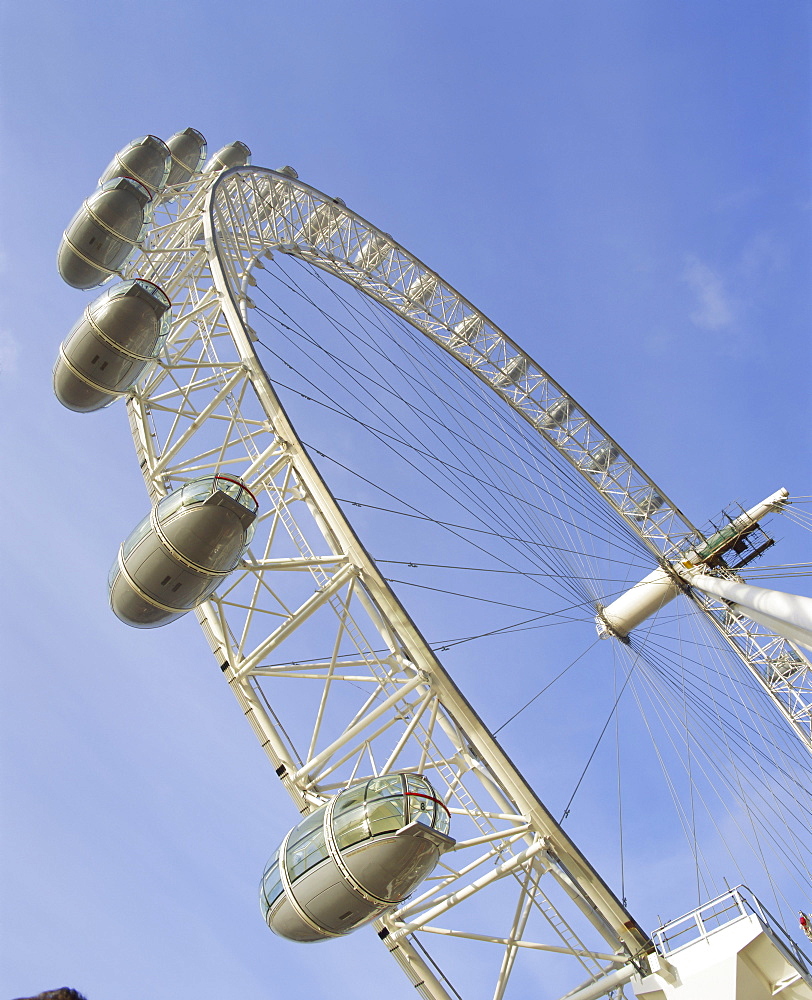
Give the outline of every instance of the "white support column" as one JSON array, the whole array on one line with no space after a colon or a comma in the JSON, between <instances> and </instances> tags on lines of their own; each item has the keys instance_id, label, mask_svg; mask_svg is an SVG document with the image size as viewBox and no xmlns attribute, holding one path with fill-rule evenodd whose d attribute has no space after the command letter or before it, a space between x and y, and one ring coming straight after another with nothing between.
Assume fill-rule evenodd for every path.
<instances>
[{"instance_id":1,"label":"white support column","mask_svg":"<svg viewBox=\"0 0 812 1000\"><path fill-rule=\"evenodd\" d=\"M601 609L596 621L600 638L607 638L612 635L624 638L635 628L657 612L680 593L680 586L670 574L661 568L657 568L609 605Z\"/></svg>"},{"instance_id":2,"label":"white support column","mask_svg":"<svg viewBox=\"0 0 812 1000\"><path fill-rule=\"evenodd\" d=\"M808 649L812 649L812 598L772 590L696 572L684 574L690 585L706 593L730 603L734 612L742 614L767 627L791 641L799 643Z\"/></svg>"},{"instance_id":3,"label":"white support column","mask_svg":"<svg viewBox=\"0 0 812 1000\"><path fill-rule=\"evenodd\" d=\"M595 1000L606 995L609 991L628 982L636 975L638 971L634 965L630 963L609 973L593 983L561 998L561 1000Z\"/></svg>"},{"instance_id":4,"label":"white support column","mask_svg":"<svg viewBox=\"0 0 812 1000\"><path fill-rule=\"evenodd\" d=\"M602 639L614 635L624 639L633 629L652 616L679 594L680 585L675 575L663 568L658 567L616 600L601 609L596 621L599 635ZM788 490L782 488L731 521L725 528L711 536L700 546L684 554L673 567L676 574L687 579L687 574L707 560L726 551L744 534L755 526L766 514L782 508L788 500ZM754 619L772 628L771 624Z\"/></svg>"},{"instance_id":5,"label":"white support column","mask_svg":"<svg viewBox=\"0 0 812 1000\"><path fill-rule=\"evenodd\" d=\"M417 930L480 890L519 869L546 846L544 839L538 839L529 847L461 889L451 893L418 917L404 923L393 934L393 938L399 938Z\"/></svg>"}]
</instances>

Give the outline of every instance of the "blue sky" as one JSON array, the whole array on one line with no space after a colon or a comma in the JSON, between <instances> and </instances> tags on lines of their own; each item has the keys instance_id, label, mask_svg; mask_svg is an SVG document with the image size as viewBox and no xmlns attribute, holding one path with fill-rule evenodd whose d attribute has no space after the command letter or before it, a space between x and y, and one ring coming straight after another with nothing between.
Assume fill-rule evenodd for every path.
<instances>
[{"instance_id":1,"label":"blue sky","mask_svg":"<svg viewBox=\"0 0 812 1000\"><path fill-rule=\"evenodd\" d=\"M127 631L106 608L106 573L119 541L143 514L145 502L121 406L86 418L62 410L52 395L50 373L59 343L90 298L60 283L53 263L61 232L118 147L146 132L165 137L189 124L203 131L212 150L236 138L248 143L258 166L295 165L302 179L344 200L443 275L526 349L593 414L698 524L735 499L748 506L780 487L810 495L809 444L811 150L810 3L635 0L519 3L287 4L148 3L112 6L82 0L65 6L34 0L0 12L2 98L0 392L4 460L2 768L0 994L11 997L70 983L93 999L354 996L363 990L406 998L411 990L369 933L307 952L272 938L259 917L254 888L265 860L295 818L191 621L151 633ZM774 562L810 560L809 543L780 527L787 540ZM459 680L476 707L490 692ZM518 707L533 678L510 689ZM654 913L677 915L668 897Z\"/></svg>"}]
</instances>

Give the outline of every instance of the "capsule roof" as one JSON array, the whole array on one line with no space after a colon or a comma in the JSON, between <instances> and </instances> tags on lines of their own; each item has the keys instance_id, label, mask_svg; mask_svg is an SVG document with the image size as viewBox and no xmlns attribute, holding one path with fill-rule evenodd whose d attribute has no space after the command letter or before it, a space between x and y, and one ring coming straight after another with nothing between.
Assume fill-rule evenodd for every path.
<instances>
[{"instance_id":1,"label":"capsule roof","mask_svg":"<svg viewBox=\"0 0 812 1000\"><path fill-rule=\"evenodd\" d=\"M171 308L171 303L168 297L161 287L148 279L140 278L123 280L105 293L110 298L126 295L135 295L153 300L161 307L161 313Z\"/></svg>"},{"instance_id":2,"label":"capsule roof","mask_svg":"<svg viewBox=\"0 0 812 1000\"><path fill-rule=\"evenodd\" d=\"M89 412L102 408L131 388L160 351L171 325L171 308L167 296L157 285L144 279L129 279L109 288L89 304L61 346L54 370L54 390L59 401L69 409L80 412Z\"/></svg>"},{"instance_id":3,"label":"capsule roof","mask_svg":"<svg viewBox=\"0 0 812 1000\"><path fill-rule=\"evenodd\" d=\"M68 284L78 288L90 288L101 283L120 268L133 248L139 243L151 218L151 194L147 188L135 179L127 177L116 177L107 181L84 202L66 229L57 256L57 262L60 275Z\"/></svg>"},{"instance_id":4,"label":"capsule roof","mask_svg":"<svg viewBox=\"0 0 812 1000\"><path fill-rule=\"evenodd\" d=\"M251 150L246 144L240 141L235 141L223 147L213 154L203 168L204 172L210 172L250 164Z\"/></svg>"},{"instance_id":5,"label":"capsule roof","mask_svg":"<svg viewBox=\"0 0 812 1000\"><path fill-rule=\"evenodd\" d=\"M166 184L170 186L185 182L193 174L199 171L205 159L206 153L206 141L203 134L190 127L176 133L168 139L166 144L170 152L171 164Z\"/></svg>"},{"instance_id":6,"label":"capsule roof","mask_svg":"<svg viewBox=\"0 0 812 1000\"><path fill-rule=\"evenodd\" d=\"M147 135L135 139L117 152L101 177L99 183L103 184L109 179L119 176L129 176L139 181L154 193L160 191L165 184L170 168L170 152L163 140L153 135Z\"/></svg>"},{"instance_id":7,"label":"capsule roof","mask_svg":"<svg viewBox=\"0 0 812 1000\"><path fill-rule=\"evenodd\" d=\"M134 627L149 628L164 625L185 614L210 596L228 574L236 568L252 537L257 507L256 500L240 480L228 476L214 475L191 481L163 498L122 543L108 580L111 608L121 620Z\"/></svg>"},{"instance_id":8,"label":"capsule roof","mask_svg":"<svg viewBox=\"0 0 812 1000\"><path fill-rule=\"evenodd\" d=\"M355 783L327 803L316 809L291 830L267 866L260 887L260 905L269 928L287 939L310 941L347 934L408 896L435 866L440 855L455 843L448 834L450 814L425 776L409 773L394 773Z\"/></svg>"},{"instance_id":9,"label":"capsule roof","mask_svg":"<svg viewBox=\"0 0 812 1000\"><path fill-rule=\"evenodd\" d=\"M249 488L240 479L222 474L213 476L201 477L186 483L182 488L176 489L161 499L157 504L156 513L159 522L165 520L176 510L182 507L205 503L208 498L219 492L237 502L247 513L244 520L249 540L253 533L254 527L253 523L259 506L256 498Z\"/></svg>"},{"instance_id":10,"label":"capsule roof","mask_svg":"<svg viewBox=\"0 0 812 1000\"><path fill-rule=\"evenodd\" d=\"M142 355L131 346L124 337L117 340L118 346L133 350L136 357L153 358L159 353L168 334L172 322L171 302L161 287L147 279L135 278L121 281L104 292L88 306L88 313L95 318L96 314L105 309L112 302L121 298L138 299L147 305L158 321L157 337L146 355ZM133 324L133 317L128 317L128 323ZM133 328L133 336L138 332Z\"/></svg>"},{"instance_id":11,"label":"capsule roof","mask_svg":"<svg viewBox=\"0 0 812 1000\"><path fill-rule=\"evenodd\" d=\"M136 178L126 175L117 175L102 183L99 187L86 201L85 204L91 204L98 200L100 194L107 191L120 190L127 189L133 192L145 207L151 201L152 196L148 188Z\"/></svg>"},{"instance_id":12,"label":"capsule roof","mask_svg":"<svg viewBox=\"0 0 812 1000\"><path fill-rule=\"evenodd\" d=\"M256 513L258 509L258 502L254 494L241 479L225 474L218 474L208 477L201 477L185 484L182 489L188 504L193 496L202 500L207 496L218 491L222 492L234 499L252 513ZM161 503L170 498L173 494L169 494Z\"/></svg>"}]
</instances>

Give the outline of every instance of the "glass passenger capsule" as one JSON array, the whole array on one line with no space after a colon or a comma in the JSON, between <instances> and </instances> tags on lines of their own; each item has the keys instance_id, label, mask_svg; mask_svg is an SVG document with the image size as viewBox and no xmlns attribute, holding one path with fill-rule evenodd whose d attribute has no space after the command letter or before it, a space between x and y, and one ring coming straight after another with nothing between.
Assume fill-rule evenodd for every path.
<instances>
[{"instance_id":1,"label":"glass passenger capsule","mask_svg":"<svg viewBox=\"0 0 812 1000\"><path fill-rule=\"evenodd\" d=\"M473 344L481 333L484 325L483 318L475 313L468 313L463 319L454 326L454 337L452 341L457 347L461 343Z\"/></svg>"},{"instance_id":2,"label":"glass passenger capsule","mask_svg":"<svg viewBox=\"0 0 812 1000\"><path fill-rule=\"evenodd\" d=\"M629 513L633 520L642 521L651 516L664 505L665 500L655 489L651 488L643 493L636 502L634 507Z\"/></svg>"},{"instance_id":3,"label":"glass passenger capsule","mask_svg":"<svg viewBox=\"0 0 812 1000\"><path fill-rule=\"evenodd\" d=\"M572 410L572 402L569 398L562 396L552 402L542 416L540 420L540 425L545 428L553 428L557 427L562 428L566 425Z\"/></svg>"},{"instance_id":4,"label":"glass passenger capsule","mask_svg":"<svg viewBox=\"0 0 812 1000\"><path fill-rule=\"evenodd\" d=\"M121 268L130 252L141 240L151 216L150 208L151 194L139 181L126 177L116 177L106 182L85 201L65 231L58 252L57 263L60 276L72 287L87 289L100 284Z\"/></svg>"},{"instance_id":5,"label":"glass passenger capsule","mask_svg":"<svg viewBox=\"0 0 812 1000\"><path fill-rule=\"evenodd\" d=\"M195 173L199 171L205 159L206 153L206 141L201 133L190 127L176 133L168 139L166 144L170 153L170 171L166 182L167 186L184 183Z\"/></svg>"},{"instance_id":6,"label":"glass passenger capsule","mask_svg":"<svg viewBox=\"0 0 812 1000\"><path fill-rule=\"evenodd\" d=\"M246 144L240 141L235 141L223 147L211 156L203 169L205 173L250 164L251 150Z\"/></svg>"},{"instance_id":7,"label":"glass passenger capsule","mask_svg":"<svg viewBox=\"0 0 812 1000\"><path fill-rule=\"evenodd\" d=\"M109 598L114 613L128 625L145 628L161 626L180 617L207 599L228 574L236 568L251 539L258 508L256 498L240 480L222 474L195 479L162 498L122 544L109 575Z\"/></svg>"},{"instance_id":8,"label":"glass passenger capsule","mask_svg":"<svg viewBox=\"0 0 812 1000\"><path fill-rule=\"evenodd\" d=\"M507 361L503 371L495 376L494 383L498 386L504 388L512 385L519 386L526 377L528 372L528 361L525 357L517 356Z\"/></svg>"},{"instance_id":9,"label":"glass passenger capsule","mask_svg":"<svg viewBox=\"0 0 812 1000\"><path fill-rule=\"evenodd\" d=\"M593 452L584 459L584 468L591 474L597 474L608 471L611 465L619 456L619 451L617 447L608 440L604 440L597 445Z\"/></svg>"},{"instance_id":10,"label":"glass passenger capsule","mask_svg":"<svg viewBox=\"0 0 812 1000\"><path fill-rule=\"evenodd\" d=\"M309 815L288 834L266 868L260 886L260 905L267 924L279 936L298 941L313 941L347 934L403 900L432 872L441 854L456 844L448 834L450 814L426 778L415 774L395 773L354 784Z\"/></svg>"},{"instance_id":11,"label":"glass passenger capsule","mask_svg":"<svg viewBox=\"0 0 812 1000\"><path fill-rule=\"evenodd\" d=\"M391 247L385 237L375 233L371 233L362 244L353 258L353 263L360 269L370 272L380 266L391 251Z\"/></svg>"},{"instance_id":12,"label":"glass passenger capsule","mask_svg":"<svg viewBox=\"0 0 812 1000\"><path fill-rule=\"evenodd\" d=\"M117 284L90 303L61 346L54 370L54 391L60 402L69 409L79 412L90 412L108 405L132 387L161 349L172 321L170 301L157 285L143 279L132 279Z\"/></svg>"},{"instance_id":13,"label":"glass passenger capsule","mask_svg":"<svg viewBox=\"0 0 812 1000\"><path fill-rule=\"evenodd\" d=\"M170 152L165 142L152 134L135 139L116 154L102 175L100 185L113 178L123 176L134 178L151 191L153 195L161 191L166 182L170 167Z\"/></svg>"}]
</instances>

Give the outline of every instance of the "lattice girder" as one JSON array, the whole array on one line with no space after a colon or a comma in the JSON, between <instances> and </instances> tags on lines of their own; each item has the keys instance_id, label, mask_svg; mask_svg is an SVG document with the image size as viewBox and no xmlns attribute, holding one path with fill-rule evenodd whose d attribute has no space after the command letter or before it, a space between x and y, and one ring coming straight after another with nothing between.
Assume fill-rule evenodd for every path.
<instances>
[{"instance_id":1,"label":"lattice girder","mask_svg":"<svg viewBox=\"0 0 812 1000\"><path fill-rule=\"evenodd\" d=\"M158 207L148 244L126 271L161 283L173 304L174 323L162 357L127 399L138 460L152 501L196 476L225 472L242 477L261 499L256 534L240 568L196 614L217 661L287 791L304 814L351 781L397 769L425 772L451 809L457 845L426 890L375 926L425 998L449 997L411 942L416 931L495 944L494 998L503 997L519 955L541 953L574 964L565 990L643 956L650 945L645 934L544 807L453 683L358 539L300 441L255 354L248 317L252 272L270 252L291 253L357 286L407 320L489 385L571 463L637 533L660 562L699 537L695 529L636 465L545 371L435 274L382 233L332 199L281 173L241 167L218 176L207 175ZM649 510L643 501L654 491L663 503ZM770 663L786 652L770 649Z\"/></svg>"},{"instance_id":2,"label":"lattice girder","mask_svg":"<svg viewBox=\"0 0 812 1000\"><path fill-rule=\"evenodd\" d=\"M563 455L632 529L664 567L703 536L606 432L531 358L442 279L384 234L337 202L290 178L273 179L271 171L235 172L231 186L220 186L214 210L224 232L254 233L255 238L236 246L232 277L236 288L238 271L271 249L295 255L359 288L399 314L486 382ZM812 750L812 664L797 646L748 619L731 619L724 606L705 597L698 601L729 646L751 672L808 749ZM645 500L654 494L662 504L651 510ZM566 415L554 420L557 406ZM270 210L274 215L266 222L262 215ZM311 214L319 225L307 224ZM375 255L364 252L372 245Z\"/></svg>"},{"instance_id":3,"label":"lattice girder","mask_svg":"<svg viewBox=\"0 0 812 1000\"><path fill-rule=\"evenodd\" d=\"M242 183L229 204L256 217L256 193L273 189L274 203L291 207L281 241L269 215L263 214L261 242L243 224L226 222L217 208L204 215L211 179L157 210L162 220L144 253L131 262L128 270L160 283L173 303L174 324L162 357L131 394L127 404L137 456L152 501L194 477L221 471L241 476L261 499L261 513L252 545L241 567L195 615L238 701L299 810L305 814L351 780L402 768L426 772L451 808L459 849L447 857L434 907L410 918L424 932L496 942L493 995L502 997L519 953L567 957L578 969L567 982L598 977L646 950L646 936L533 794L448 677L359 542L293 431L254 353L246 317L250 272L269 248L267 242L325 241L345 255L361 245L371 231L336 211L292 197L286 179L263 172L247 198ZM449 995L420 960L405 913L388 916L378 927L390 948L427 998ZM419 298L452 319L459 308L441 282L424 282ZM411 287L423 272L403 252L387 260L388 273Z\"/></svg>"}]
</instances>

